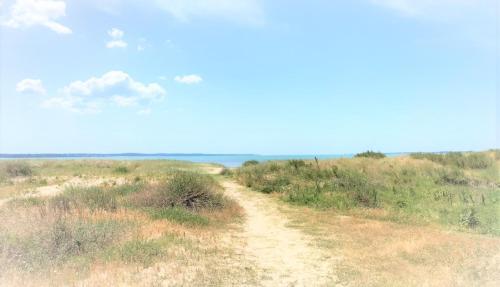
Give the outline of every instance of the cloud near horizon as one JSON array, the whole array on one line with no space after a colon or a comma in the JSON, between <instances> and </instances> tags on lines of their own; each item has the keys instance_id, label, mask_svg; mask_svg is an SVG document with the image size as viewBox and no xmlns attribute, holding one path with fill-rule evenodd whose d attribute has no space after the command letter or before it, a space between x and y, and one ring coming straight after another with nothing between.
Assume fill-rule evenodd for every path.
<instances>
[{"instance_id":1,"label":"cloud near horizon","mask_svg":"<svg viewBox=\"0 0 500 287\"><path fill-rule=\"evenodd\" d=\"M26 28L34 26L44 26L57 33L62 34L71 34L72 30L60 23L55 21L60 18L66 16L66 2L61 0L16 0L14 4L10 8L10 13L6 21L2 22L2 25L12 28Z\"/></svg>"},{"instance_id":2,"label":"cloud near horizon","mask_svg":"<svg viewBox=\"0 0 500 287\"><path fill-rule=\"evenodd\" d=\"M92 77L84 81L74 81L62 89L59 96L50 98L43 102L42 106L46 108L59 108L78 113L94 113L102 111L103 108L111 104L120 107L142 107L150 104L154 102L163 100L166 95L166 92L163 87L156 83L145 84L135 80L129 75L122 71L110 71L99 77Z\"/></svg>"}]
</instances>

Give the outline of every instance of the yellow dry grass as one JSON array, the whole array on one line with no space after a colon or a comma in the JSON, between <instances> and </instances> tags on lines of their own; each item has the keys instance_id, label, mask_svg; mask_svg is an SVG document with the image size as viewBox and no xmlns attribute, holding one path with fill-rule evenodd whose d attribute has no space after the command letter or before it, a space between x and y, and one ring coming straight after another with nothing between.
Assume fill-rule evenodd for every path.
<instances>
[{"instance_id":1,"label":"yellow dry grass","mask_svg":"<svg viewBox=\"0 0 500 287\"><path fill-rule=\"evenodd\" d=\"M291 208L283 206L282 208L294 219L293 225L313 235L325 248L329 249L332 254L341 257L337 272L343 283L347 286L500 286L500 238L481 235L446 231L430 226L412 226L351 216L342 216L330 211L319 211L306 208Z\"/></svg>"}]
</instances>

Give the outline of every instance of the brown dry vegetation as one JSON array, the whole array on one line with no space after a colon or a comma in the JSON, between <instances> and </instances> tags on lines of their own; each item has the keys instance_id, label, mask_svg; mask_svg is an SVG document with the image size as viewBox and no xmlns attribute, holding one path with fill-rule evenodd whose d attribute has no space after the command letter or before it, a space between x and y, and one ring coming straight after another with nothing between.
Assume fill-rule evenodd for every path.
<instances>
[{"instance_id":1,"label":"brown dry vegetation","mask_svg":"<svg viewBox=\"0 0 500 287\"><path fill-rule=\"evenodd\" d=\"M324 248L341 259L335 268L337 274L345 286L497 286L500 282L500 239L496 237L441 230L438 226L418 226L368 219L364 215L356 214L345 215L332 211L320 211L304 207L292 209L286 206L281 207L293 220L292 225L314 236Z\"/></svg>"},{"instance_id":2,"label":"brown dry vegetation","mask_svg":"<svg viewBox=\"0 0 500 287\"><path fill-rule=\"evenodd\" d=\"M179 171L210 169L216 168L211 166L162 161L128 163L124 162L59 161L45 162L30 161L27 165L33 172L27 176L10 175L2 179L2 186L6 199L0 207L0 286L114 286L118 285L139 286L164 285L168 286L209 284L216 285L221 282L251 281L253 277L251 265L237 256L231 248L220 242L238 227L234 225L241 220L241 210L237 204L220 196L220 187L207 176ZM33 184L33 177L44 181L43 185ZM180 178L175 185L168 185L172 178ZM192 207L183 204L197 202ZM242 263L235 266L234 262Z\"/></svg>"},{"instance_id":3,"label":"brown dry vegetation","mask_svg":"<svg viewBox=\"0 0 500 287\"><path fill-rule=\"evenodd\" d=\"M462 171L467 184L446 184L443 188L449 191L468 189L484 193L486 201L479 215L484 229L471 230L453 225L430 216L436 208L468 207L455 198L453 204L422 196L412 197L410 193L382 193L376 206L355 205L351 208L338 209L325 206L304 206L287 200L290 182L309 188L310 163L298 161L264 164L265 170L272 174L259 174L262 164L248 165L250 179L256 188L277 188L280 192L261 194L241 186L226 177L189 174L185 176L186 169L217 175L222 167L165 161L117 162L110 161L29 161L19 166L20 173L0 174L0 191L3 195L0 210L0 286L310 286L500 286L500 240L496 233L496 221L487 222L485 218L496 218L498 171L497 166L479 170L466 169ZM417 186L414 191L423 195L434 195L423 191L440 187L442 176L448 176L449 167L429 160L403 157L373 160L365 158L319 161L313 170L326 178L330 175L321 171L343 168L365 174L373 186L395 185L396 189ZM408 210L395 208L391 204L397 200L406 200ZM225 189L225 196L221 196L222 185Z\"/></svg>"}]
</instances>

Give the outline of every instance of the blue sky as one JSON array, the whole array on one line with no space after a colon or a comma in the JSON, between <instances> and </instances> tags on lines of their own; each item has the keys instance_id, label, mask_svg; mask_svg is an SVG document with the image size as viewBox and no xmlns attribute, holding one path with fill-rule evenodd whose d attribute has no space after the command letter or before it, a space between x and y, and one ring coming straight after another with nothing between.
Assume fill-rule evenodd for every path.
<instances>
[{"instance_id":1,"label":"blue sky","mask_svg":"<svg viewBox=\"0 0 500 287\"><path fill-rule=\"evenodd\" d=\"M371 149L387 152L408 151L479 150L499 147L498 88L498 8L495 0L359 0L349 1L315 0L304 1L276 0L90 0L0 0L0 153L77 152L176 152L288 154L348 153Z\"/></svg>"}]
</instances>

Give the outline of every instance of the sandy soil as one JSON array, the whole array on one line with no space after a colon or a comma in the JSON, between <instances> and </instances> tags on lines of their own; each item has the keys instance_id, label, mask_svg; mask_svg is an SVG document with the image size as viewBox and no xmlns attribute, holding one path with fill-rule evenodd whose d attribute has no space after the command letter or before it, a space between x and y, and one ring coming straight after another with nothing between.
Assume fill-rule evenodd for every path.
<instances>
[{"instance_id":1,"label":"sandy soil","mask_svg":"<svg viewBox=\"0 0 500 287\"><path fill-rule=\"evenodd\" d=\"M239 249L242 254L255 263L259 274L260 285L265 286L335 286L337 279L334 274L335 265L338 259L332 257L315 245L314 241L299 230L287 226L289 221L285 214L281 213L272 199L261 194L248 192L245 188L230 180L224 180L222 183L228 196L237 201L243 208L246 216L241 232L233 234L231 239L235 249Z\"/></svg>"}]
</instances>

